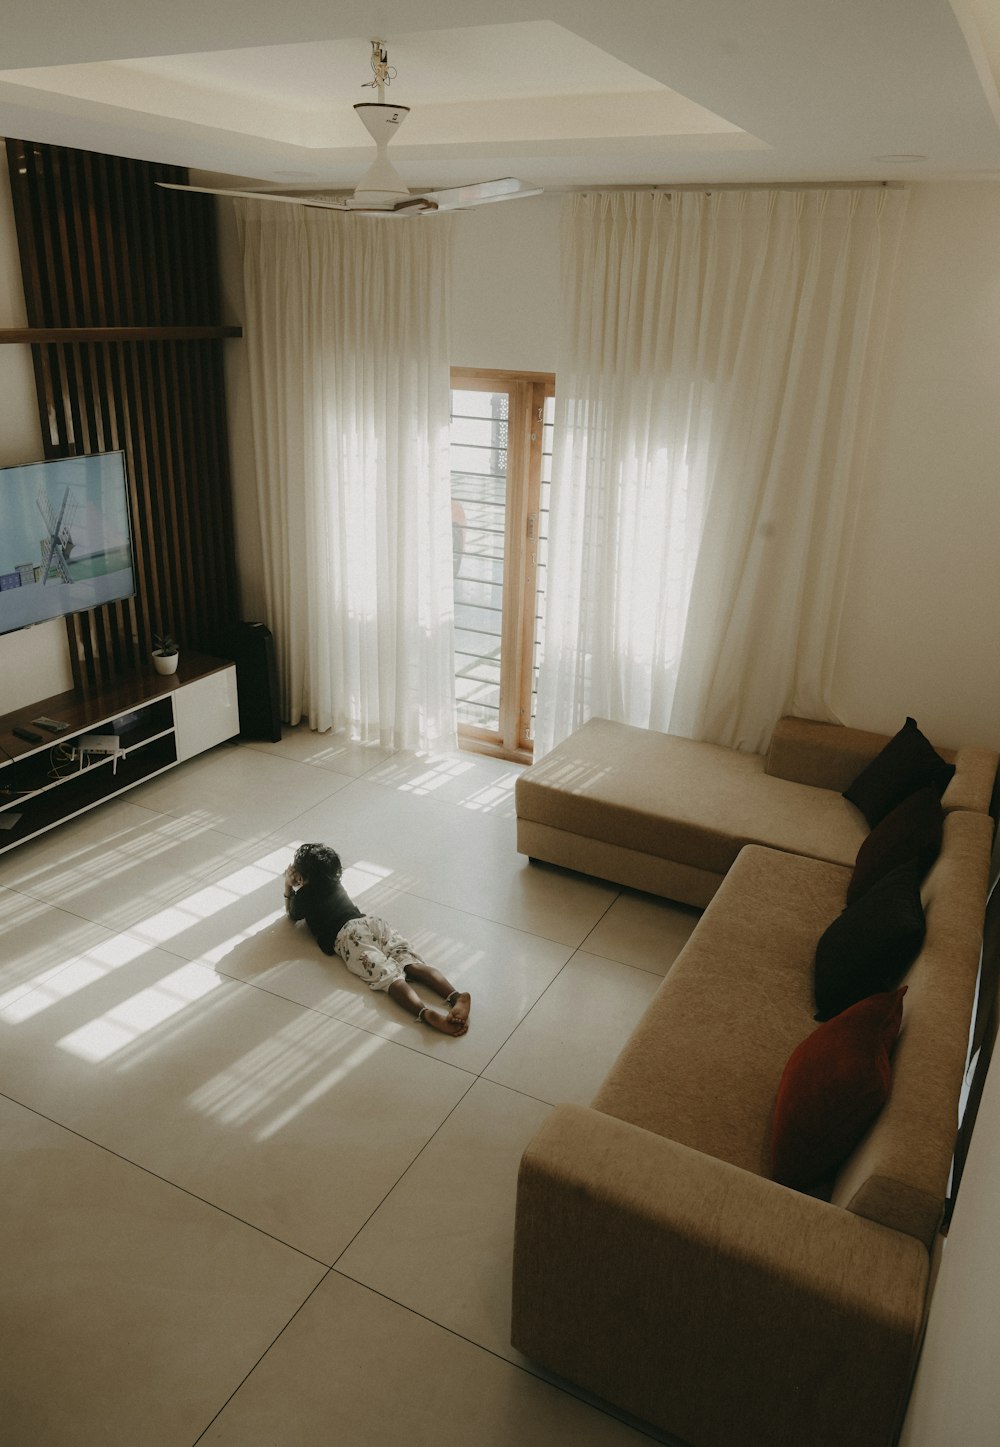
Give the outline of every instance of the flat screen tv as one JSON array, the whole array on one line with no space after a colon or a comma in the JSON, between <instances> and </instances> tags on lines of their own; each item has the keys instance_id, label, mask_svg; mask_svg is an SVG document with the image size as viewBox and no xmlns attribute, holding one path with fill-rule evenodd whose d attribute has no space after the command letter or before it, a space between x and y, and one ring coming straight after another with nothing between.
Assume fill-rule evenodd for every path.
<instances>
[{"instance_id":1,"label":"flat screen tv","mask_svg":"<svg viewBox=\"0 0 1000 1447\"><path fill-rule=\"evenodd\" d=\"M125 459L122 451L0 468L0 634L131 596L136 592Z\"/></svg>"}]
</instances>

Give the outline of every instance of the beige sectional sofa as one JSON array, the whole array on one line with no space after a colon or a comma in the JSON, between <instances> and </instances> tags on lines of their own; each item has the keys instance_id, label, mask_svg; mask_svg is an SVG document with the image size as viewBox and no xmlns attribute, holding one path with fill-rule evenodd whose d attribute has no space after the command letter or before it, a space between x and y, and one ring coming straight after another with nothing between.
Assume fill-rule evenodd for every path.
<instances>
[{"instance_id":1,"label":"beige sectional sofa","mask_svg":"<svg viewBox=\"0 0 1000 1447\"><path fill-rule=\"evenodd\" d=\"M907 976L902 1029L894 1050L890 1099L822 1198L769 1180L769 1136L776 1090L789 1054L815 1029L812 972L817 941L843 909L854 855L868 828L825 798L810 826L797 789L822 790L726 760L715 776L744 782L712 793L711 822L699 828L691 790L671 832L672 849L715 895L590 1107L558 1105L523 1154L517 1194L512 1341L527 1357L694 1447L890 1447L900 1420L924 1322L933 1250L946 1194L976 981L993 831L987 806L998 758L987 751L959 751L947 803L961 802L945 816L942 849L922 888L927 937ZM860 766L853 756L843 782L830 755L832 726L783 724L771 749L780 765L843 788ZM643 789L617 801L633 818L664 797L660 781L646 775ZM764 828L750 820L750 801L772 795L769 779L781 797ZM661 839L650 824L641 849L628 849L621 872L631 873L636 855L653 861ZM593 839L595 812L571 813L574 838ZM597 785L589 742L585 775L591 801ZM616 824L610 847L623 851L625 835ZM742 833L770 836L740 848ZM793 762L780 756L791 735ZM775 848L781 819L786 847Z\"/></svg>"},{"instance_id":2,"label":"beige sectional sofa","mask_svg":"<svg viewBox=\"0 0 1000 1447\"><path fill-rule=\"evenodd\" d=\"M517 849L527 856L698 906L707 904L745 843L762 844L840 864L852 864L868 829L863 817L840 794L887 743L886 735L788 717L777 724L767 755L752 754L594 718L519 777L516 785ZM989 809L997 755L981 747L939 752L957 768L943 800L945 809Z\"/></svg>"}]
</instances>

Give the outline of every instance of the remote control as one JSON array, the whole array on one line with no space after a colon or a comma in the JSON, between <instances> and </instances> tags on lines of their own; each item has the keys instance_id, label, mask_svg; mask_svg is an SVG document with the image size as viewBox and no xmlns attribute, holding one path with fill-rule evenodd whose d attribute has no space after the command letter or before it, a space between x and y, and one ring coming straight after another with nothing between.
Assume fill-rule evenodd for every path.
<instances>
[{"instance_id":1,"label":"remote control","mask_svg":"<svg viewBox=\"0 0 1000 1447\"><path fill-rule=\"evenodd\" d=\"M12 731L14 735L28 742L35 743L43 742L42 735L26 728L20 727L15 727Z\"/></svg>"}]
</instances>

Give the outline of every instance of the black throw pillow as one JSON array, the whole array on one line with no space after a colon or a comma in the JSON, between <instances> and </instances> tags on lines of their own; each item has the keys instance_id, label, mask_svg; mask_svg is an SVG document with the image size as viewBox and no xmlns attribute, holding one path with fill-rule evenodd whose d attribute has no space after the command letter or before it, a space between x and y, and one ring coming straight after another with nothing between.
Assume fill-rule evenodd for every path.
<instances>
[{"instance_id":1,"label":"black throw pillow","mask_svg":"<svg viewBox=\"0 0 1000 1447\"><path fill-rule=\"evenodd\" d=\"M921 880L937 858L942 842L944 814L937 791L929 785L911 794L898 805L870 832L859 849L847 894L847 904L853 903L882 878L898 866L915 860Z\"/></svg>"},{"instance_id":2,"label":"black throw pillow","mask_svg":"<svg viewBox=\"0 0 1000 1447\"><path fill-rule=\"evenodd\" d=\"M814 991L817 1007L816 1020L826 1021L867 996L892 990L920 951L927 929L920 897L920 870L913 860L892 870L840 914L821 936L816 949L814 968Z\"/></svg>"},{"instance_id":3,"label":"black throw pillow","mask_svg":"<svg viewBox=\"0 0 1000 1447\"><path fill-rule=\"evenodd\" d=\"M919 729L914 719L908 717L904 726L843 792L843 796L858 807L872 828L877 825L894 807L919 788L930 786L941 796L955 773L955 766L943 760Z\"/></svg>"}]
</instances>

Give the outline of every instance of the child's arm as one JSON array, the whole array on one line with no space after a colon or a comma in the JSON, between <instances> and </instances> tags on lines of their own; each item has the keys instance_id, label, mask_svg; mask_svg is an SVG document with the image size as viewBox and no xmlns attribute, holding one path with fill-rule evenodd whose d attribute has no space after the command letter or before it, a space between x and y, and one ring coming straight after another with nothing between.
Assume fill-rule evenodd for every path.
<instances>
[{"instance_id":1,"label":"child's arm","mask_svg":"<svg viewBox=\"0 0 1000 1447\"><path fill-rule=\"evenodd\" d=\"M304 917L304 910L301 909L299 901L299 888L302 882L300 877L291 864L284 872L284 896L286 912L291 919L296 921Z\"/></svg>"}]
</instances>

